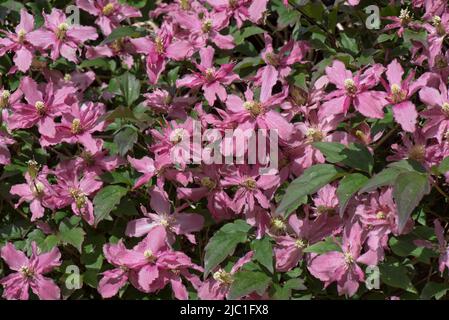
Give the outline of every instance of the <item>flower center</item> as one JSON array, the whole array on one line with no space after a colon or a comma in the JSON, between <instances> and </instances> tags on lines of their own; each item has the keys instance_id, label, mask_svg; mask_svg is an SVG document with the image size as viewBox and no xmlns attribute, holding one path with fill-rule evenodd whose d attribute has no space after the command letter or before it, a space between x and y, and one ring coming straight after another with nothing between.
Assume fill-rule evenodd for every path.
<instances>
[{"instance_id":1,"label":"flower center","mask_svg":"<svg viewBox=\"0 0 449 320\"><path fill-rule=\"evenodd\" d=\"M318 129L314 128L308 128L306 132L306 135L308 139L314 142L322 141L324 139L324 135L322 131Z\"/></svg>"},{"instance_id":2,"label":"flower center","mask_svg":"<svg viewBox=\"0 0 449 320\"><path fill-rule=\"evenodd\" d=\"M386 217L386 213L382 211L378 211L376 214L376 218L380 220L384 220Z\"/></svg>"},{"instance_id":3,"label":"flower center","mask_svg":"<svg viewBox=\"0 0 449 320\"><path fill-rule=\"evenodd\" d=\"M346 90L349 95L354 95L357 91L357 87L356 89L355 82L354 83L353 79L345 79L344 82L344 86Z\"/></svg>"},{"instance_id":4,"label":"flower center","mask_svg":"<svg viewBox=\"0 0 449 320\"><path fill-rule=\"evenodd\" d=\"M394 103L398 103L406 99L407 95L407 91L406 90L402 90L400 86L398 84L394 84L392 85L391 86L391 99L393 102Z\"/></svg>"},{"instance_id":5,"label":"flower center","mask_svg":"<svg viewBox=\"0 0 449 320\"><path fill-rule=\"evenodd\" d=\"M18 33L18 42L23 43L25 39L26 33L27 32L23 29L20 29Z\"/></svg>"},{"instance_id":6,"label":"flower center","mask_svg":"<svg viewBox=\"0 0 449 320\"><path fill-rule=\"evenodd\" d=\"M44 102L40 101L37 101L35 104L35 108L38 114L40 115L44 115L46 110L46 106L45 106Z\"/></svg>"},{"instance_id":7,"label":"flower center","mask_svg":"<svg viewBox=\"0 0 449 320\"><path fill-rule=\"evenodd\" d=\"M205 33L207 33L211 31L212 27L212 20L210 19L204 19L202 23L202 31Z\"/></svg>"},{"instance_id":8,"label":"flower center","mask_svg":"<svg viewBox=\"0 0 449 320\"><path fill-rule=\"evenodd\" d=\"M216 185L216 182L210 178L208 177L203 177L201 180L201 185L211 190L215 189Z\"/></svg>"},{"instance_id":9,"label":"flower center","mask_svg":"<svg viewBox=\"0 0 449 320\"><path fill-rule=\"evenodd\" d=\"M440 17L438 16L434 16L432 19L432 23L434 27L435 27L437 32L439 36L443 36L446 35L446 31L444 25L443 25Z\"/></svg>"},{"instance_id":10,"label":"flower center","mask_svg":"<svg viewBox=\"0 0 449 320\"><path fill-rule=\"evenodd\" d=\"M280 60L278 56L278 55L275 54L270 52L265 55L265 59L270 65L274 66L278 66L280 64Z\"/></svg>"},{"instance_id":11,"label":"flower center","mask_svg":"<svg viewBox=\"0 0 449 320\"><path fill-rule=\"evenodd\" d=\"M346 264L349 265L354 263L354 259L351 253L349 252L345 252L344 255L344 259Z\"/></svg>"},{"instance_id":12,"label":"flower center","mask_svg":"<svg viewBox=\"0 0 449 320\"><path fill-rule=\"evenodd\" d=\"M286 225L285 221L281 218L280 217L276 217L271 220L271 226L277 231L281 231L285 230L287 226Z\"/></svg>"},{"instance_id":13,"label":"flower center","mask_svg":"<svg viewBox=\"0 0 449 320\"><path fill-rule=\"evenodd\" d=\"M254 190L257 186L257 185L256 181L252 178L249 178L245 180L242 184L246 189L250 190Z\"/></svg>"},{"instance_id":14,"label":"flower center","mask_svg":"<svg viewBox=\"0 0 449 320\"><path fill-rule=\"evenodd\" d=\"M80 209L84 207L86 205L87 199L86 195L80 190L75 188L70 188L69 191L70 194L75 201L77 208Z\"/></svg>"},{"instance_id":15,"label":"flower center","mask_svg":"<svg viewBox=\"0 0 449 320\"><path fill-rule=\"evenodd\" d=\"M237 6L238 0L229 0L229 2L228 2L230 7L233 8L235 8Z\"/></svg>"},{"instance_id":16,"label":"flower center","mask_svg":"<svg viewBox=\"0 0 449 320\"><path fill-rule=\"evenodd\" d=\"M243 107L250 112L253 117L257 117L258 116L264 112L262 104L260 102L252 101L246 101L245 103L244 101Z\"/></svg>"},{"instance_id":17,"label":"flower center","mask_svg":"<svg viewBox=\"0 0 449 320\"><path fill-rule=\"evenodd\" d=\"M178 128L174 130L173 130L170 136L170 140L173 144L177 144L181 142L183 140L184 134L184 129L182 128Z\"/></svg>"},{"instance_id":18,"label":"flower center","mask_svg":"<svg viewBox=\"0 0 449 320\"><path fill-rule=\"evenodd\" d=\"M3 90L3 91L0 98L0 109L5 108L9 105L10 91L6 90Z\"/></svg>"},{"instance_id":19,"label":"flower center","mask_svg":"<svg viewBox=\"0 0 449 320\"><path fill-rule=\"evenodd\" d=\"M415 145L410 149L409 154L409 158L417 161L421 162L425 160L425 146L423 145Z\"/></svg>"},{"instance_id":20,"label":"flower center","mask_svg":"<svg viewBox=\"0 0 449 320\"><path fill-rule=\"evenodd\" d=\"M38 197L42 195L45 188L45 187L43 183L39 181L35 181L33 186L32 187L32 192L35 197Z\"/></svg>"},{"instance_id":21,"label":"flower center","mask_svg":"<svg viewBox=\"0 0 449 320\"><path fill-rule=\"evenodd\" d=\"M162 39L158 36L155 39L155 44L156 52L160 54L163 54L164 52L164 44Z\"/></svg>"},{"instance_id":22,"label":"flower center","mask_svg":"<svg viewBox=\"0 0 449 320\"><path fill-rule=\"evenodd\" d=\"M66 22L62 23L58 26L56 34L58 39L61 40L65 37L66 33L69 28L69 26Z\"/></svg>"},{"instance_id":23,"label":"flower center","mask_svg":"<svg viewBox=\"0 0 449 320\"><path fill-rule=\"evenodd\" d=\"M111 44L111 49L116 53L118 53L122 51L124 44L124 42L123 38L115 40Z\"/></svg>"},{"instance_id":24,"label":"flower center","mask_svg":"<svg viewBox=\"0 0 449 320\"><path fill-rule=\"evenodd\" d=\"M71 129L72 134L79 134L82 130L81 122L80 119L76 118L72 120Z\"/></svg>"},{"instance_id":25,"label":"flower center","mask_svg":"<svg viewBox=\"0 0 449 320\"><path fill-rule=\"evenodd\" d=\"M231 274L222 269L219 270L213 274L213 278L217 281L223 284L229 285L232 284L233 280L233 278Z\"/></svg>"},{"instance_id":26,"label":"flower center","mask_svg":"<svg viewBox=\"0 0 449 320\"><path fill-rule=\"evenodd\" d=\"M191 6L190 5L190 1L188 0L180 0L180 3L181 9L187 11L185 10L190 10Z\"/></svg>"},{"instance_id":27,"label":"flower center","mask_svg":"<svg viewBox=\"0 0 449 320\"><path fill-rule=\"evenodd\" d=\"M155 259L156 258L153 253L152 250L148 249L149 250L144 251L144 255L146 259L150 262L153 262Z\"/></svg>"},{"instance_id":28,"label":"flower center","mask_svg":"<svg viewBox=\"0 0 449 320\"><path fill-rule=\"evenodd\" d=\"M70 82L72 80L72 76L69 74L65 74L64 77L64 81L66 82Z\"/></svg>"},{"instance_id":29,"label":"flower center","mask_svg":"<svg viewBox=\"0 0 449 320\"><path fill-rule=\"evenodd\" d=\"M19 270L19 271L24 277L28 278L32 278L34 276L34 272L30 267L26 266L22 266Z\"/></svg>"},{"instance_id":30,"label":"flower center","mask_svg":"<svg viewBox=\"0 0 449 320\"><path fill-rule=\"evenodd\" d=\"M401 9L400 13L399 18L400 19L402 24L406 24L406 23L410 22L411 18L411 15L409 10L407 9Z\"/></svg>"},{"instance_id":31,"label":"flower center","mask_svg":"<svg viewBox=\"0 0 449 320\"><path fill-rule=\"evenodd\" d=\"M108 3L107 5L103 7L102 12L106 16L111 14L114 10L114 5L112 3Z\"/></svg>"},{"instance_id":32,"label":"flower center","mask_svg":"<svg viewBox=\"0 0 449 320\"><path fill-rule=\"evenodd\" d=\"M295 242L295 246L299 249L301 249L305 247L306 247L306 243L305 241L301 239L297 239Z\"/></svg>"},{"instance_id":33,"label":"flower center","mask_svg":"<svg viewBox=\"0 0 449 320\"><path fill-rule=\"evenodd\" d=\"M207 68L205 72L205 77L206 81L210 82L214 80L215 78L215 72L214 68Z\"/></svg>"},{"instance_id":34,"label":"flower center","mask_svg":"<svg viewBox=\"0 0 449 320\"><path fill-rule=\"evenodd\" d=\"M448 102L444 102L441 107L442 110L445 115L449 117L449 104Z\"/></svg>"}]
</instances>

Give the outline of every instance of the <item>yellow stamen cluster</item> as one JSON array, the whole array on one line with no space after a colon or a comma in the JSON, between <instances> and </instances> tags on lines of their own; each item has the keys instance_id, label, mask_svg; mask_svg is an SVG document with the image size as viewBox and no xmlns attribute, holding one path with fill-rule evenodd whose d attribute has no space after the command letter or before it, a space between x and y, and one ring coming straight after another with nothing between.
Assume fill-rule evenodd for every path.
<instances>
[{"instance_id":1,"label":"yellow stamen cluster","mask_svg":"<svg viewBox=\"0 0 449 320\"><path fill-rule=\"evenodd\" d=\"M43 183L39 181L35 181L32 187L32 191L33 195L37 197L42 195L45 188L44 184Z\"/></svg>"},{"instance_id":2,"label":"yellow stamen cluster","mask_svg":"<svg viewBox=\"0 0 449 320\"><path fill-rule=\"evenodd\" d=\"M254 190L257 186L257 185L256 181L252 178L249 178L245 180L242 184L246 189L250 190Z\"/></svg>"},{"instance_id":3,"label":"yellow stamen cluster","mask_svg":"<svg viewBox=\"0 0 449 320\"><path fill-rule=\"evenodd\" d=\"M449 117L449 104L448 102L444 102L441 107L442 110L445 115Z\"/></svg>"},{"instance_id":4,"label":"yellow stamen cluster","mask_svg":"<svg viewBox=\"0 0 449 320\"><path fill-rule=\"evenodd\" d=\"M402 24L409 23L412 18L412 16L409 10L407 9L401 9L400 13L399 18L400 19Z\"/></svg>"},{"instance_id":5,"label":"yellow stamen cluster","mask_svg":"<svg viewBox=\"0 0 449 320\"><path fill-rule=\"evenodd\" d=\"M72 120L71 127L71 133L73 134L77 134L81 133L82 129L81 123L80 119L76 118Z\"/></svg>"},{"instance_id":6,"label":"yellow stamen cluster","mask_svg":"<svg viewBox=\"0 0 449 320\"><path fill-rule=\"evenodd\" d=\"M205 77L206 81L208 81L209 82L214 80L215 78L215 70L212 68L207 68L205 72Z\"/></svg>"},{"instance_id":7,"label":"yellow stamen cluster","mask_svg":"<svg viewBox=\"0 0 449 320\"><path fill-rule=\"evenodd\" d=\"M256 101L246 101L245 103L244 101L243 107L250 112L252 116L256 117L263 113L264 112L263 107L261 103Z\"/></svg>"},{"instance_id":8,"label":"yellow stamen cluster","mask_svg":"<svg viewBox=\"0 0 449 320\"><path fill-rule=\"evenodd\" d=\"M345 252L344 255L344 259L346 264L349 265L354 263L354 259L351 253L349 252Z\"/></svg>"},{"instance_id":9,"label":"yellow stamen cluster","mask_svg":"<svg viewBox=\"0 0 449 320\"><path fill-rule=\"evenodd\" d=\"M190 1L188 0L180 0L180 3L181 9L186 11L191 9Z\"/></svg>"},{"instance_id":10,"label":"yellow stamen cluster","mask_svg":"<svg viewBox=\"0 0 449 320\"><path fill-rule=\"evenodd\" d=\"M213 24L211 19L204 19L202 23L202 31L205 33L207 33L211 31Z\"/></svg>"},{"instance_id":11,"label":"yellow stamen cluster","mask_svg":"<svg viewBox=\"0 0 449 320\"><path fill-rule=\"evenodd\" d=\"M56 34L58 39L62 40L65 37L67 30L68 32L69 26L66 22L62 23L58 26Z\"/></svg>"},{"instance_id":12,"label":"yellow stamen cluster","mask_svg":"<svg viewBox=\"0 0 449 320\"><path fill-rule=\"evenodd\" d=\"M344 82L344 86L348 94L352 95L356 93L357 91L357 87L356 89L355 83L353 79L345 79Z\"/></svg>"},{"instance_id":13,"label":"yellow stamen cluster","mask_svg":"<svg viewBox=\"0 0 449 320\"><path fill-rule=\"evenodd\" d=\"M152 251L152 250L149 249L145 251L144 254L145 258L149 261L151 262L155 260L156 257L154 255Z\"/></svg>"},{"instance_id":14,"label":"yellow stamen cluster","mask_svg":"<svg viewBox=\"0 0 449 320\"><path fill-rule=\"evenodd\" d=\"M184 129L182 128L178 128L174 130L173 130L170 136L170 141L175 144L176 144L180 143L183 139L184 135Z\"/></svg>"},{"instance_id":15,"label":"yellow stamen cluster","mask_svg":"<svg viewBox=\"0 0 449 320\"><path fill-rule=\"evenodd\" d=\"M393 103L397 103L401 102L406 99L407 95L407 91L406 90L402 90L400 86L398 84L395 84L391 85L391 101L392 99Z\"/></svg>"},{"instance_id":16,"label":"yellow stamen cluster","mask_svg":"<svg viewBox=\"0 0 449 320\"><path fill-rule=\"evenodd\" d=\"M79 209L83 208L86 204L87 202L87 198L85 194L80 190L75 188L70 188L69 191L70 194L75 201L77 208Z\"/></svg>"},{"instance_id":17,"label":"yellow stamen cluster","mask_svg":"<svg viewBox=\"0 0 449 320\"><path fill-rule=\"evenodd\" d=\"M211 190L215 189L216 186L216 182L210 178L208 177L203 177L201 180L201 185Z\"/></svg>"},{"instance_id":18,"label":"yellow stamen cluster","mask_svg":"<svg viewBox=\"0 0 449 320\"><path fill-rule=\"evenodd\" d=\"M318 129L314 128L308 128L306 132L306 137L307 137L309 141L316 142L322 141L324 139L324 135L322 131Z\"/></svg>"},{"instance_id":19,"label":"yellow stamen cluster","mask_svg":"<svg viewBox=\"0 0 449 320\"><path fill-rule=\"evenodd\" d=\"M30 267L26 266L22 266L19 270L19 271L23 276L27 278L31 278L33 277L35 273L34 272Z\"/></svg>"},{"instance_id":20,"label":"yellow stamen cluster","mask_svg":"<svg viewBox=\"0 0 449 320\"><path fill-rule=\"evenodd\" d=\"M158 35L155 39L155 48L157 53L162 54L164 53L164 44L162 40Z\"/></svg>"},{"instance_id":21,"label":"yellow stamen cluster","mask_svg":"<svg viewBox=\"0 0 449 320\"><path fill-rule=\"evenodd\" d=\"M295 246L299 249L301 249L307 246L307 245L306 241L305 241L301 239L297 239L295 242Z\"/></svg>"},{"instance_id":22,"label":"yellow stamen cluster","mask_svg":"<svg viewBox=\"0 0 449 320\"><path fill-rule=\"evenodd\" d=\"M10 91L6 90L3 90L3 91L0 98L0 109L5 108L9 105Z\"/></svg>"},{"instance_id":23,"label":"yellow stamen cluster","mask_svg":"<svg viewBox=\"0 0 449 320\"><path fill-rule=\"evenodd\" d=\"M112 3L108 3L107 5L103 7L102 12L103 14L107 16L111 14L114 10L114 5Z\"/></svg>"},{"instance_id":24,"label":"yellow stamen cluster","mask_svg":"<svg viewBox=\"0 0 449 320\"><path fill-rule=\"evenodd\" d=\"M410 149L408 157L411 159L418 161L423 161L425 158L425 146L423 145L415 145Z\"/></svg>"},{"instance_id":25,"label":"yellow stamen cluster","mask_svg":"<svg viewBox=\"0 0 449 320\"><path fill-rule=\"evenodd\" d=\"M26 33L27 32L23 29L20 29L18 33L17 32L18 37L18 41L21 43L23 43L25 39Z\"/></svg>"},{"instance_id":26,"label":"yellow stamen cluster","mask_svg":"<svg viewBox=\"0 0 449 320\"><path fill-rule=\"evenodd\" d=\"M265 59L270 65L274 66L278 66L280 64L280 60L278 56L278 55L275 54L271 52L265 55Z\"/></svg>"},{"instance_id":27,"label":"yellow stamen cluster","mask_svg":"<svg viewBox=\"0 0 449 320\"><path fill-rule=\"evenodd\" d=\"M286 223L285 222L282 218L278 217L276 217L271 220L271 227L276 231L282 231L286 229L287 227Z\"/></svg>"},{"instance_id":28,"label":"yellow stamen cluster","mask_svg":"<svg viewBox=\"0 0 449 320\"><path fill-rule=\"evenodd\" d=\"M35 101L35 108L38 114L41 115L45 114L46 108L45 103L41 101L37 101L36 103Z\"/></svg>"},{"instance_id":29,"label":"yellow stamen cluster","mask_svg":"<svg viewBox=\"0 0 449 320\"><path fill-rule=\"evenodd\" d=\"M376 214L376 218L382 220L384 220L386 217L386 213L382 211L378 211Z\"/></svg>"},{"instance_id":30,"label":"yellow stamen cluster","mask_svg":"<svg viewBox=\"0 0 449 320\"><path fill-rule=\"evenodd\" d=\"M213 274L213 278L217 281L223 284L228 285L232 284L233 280L232 274L229 273L222 269L220 269Z\"/></svg>"}]
</instances>

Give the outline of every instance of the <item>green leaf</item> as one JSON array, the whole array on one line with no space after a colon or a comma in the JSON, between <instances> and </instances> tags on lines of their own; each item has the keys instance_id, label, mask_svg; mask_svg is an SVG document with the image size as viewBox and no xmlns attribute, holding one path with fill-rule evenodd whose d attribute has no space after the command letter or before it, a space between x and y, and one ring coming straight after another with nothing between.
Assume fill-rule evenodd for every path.
<instances>
[{"instance_id":1,"label":"green leaf","mask_svg":"<svg viewBox=\"0 0 449 320\"><path fill-rule=\"evenodd\" d=\"M402 265L398 262L386 262L378 266L379 267L381 280L386 284L391 287L403 289L409 292L413 293L417 293L417 292L412 283L408 275L407 276L407 271L406 267Z\"/></svg>"},{"instance_id":2,"label":"green leaf","mask_svg":"<svg viewBox=\"0 0 449 320\"><path fill-rule=\"evenodd\" d=\"M127 189L123 187L116 185L110 185L100 190L96 195L93 200L94 207L95 221L96 225L101 221L109 216L110 212L119 204L122 197L126 195Z\"/></svg>"},{"instance_id":3,"label":"green leaf","mask_svg":"<svg viewBox=\"0 0 449 320\"><path fill-rule=\"evenodd\" d=\"M393 184L397 177L404 170L402 170L398 168L390 167L392 168L387 168L383 170L379 173L375 175L370 179L367 182L364 186L360 189L359 194L372 191L378 188L384 186L391 185Z\"/></svg>"},{"instance_id":4,"label":"green leaf","mask_svg":"<svg viewBox=\"0 0 449 320\"><path fill-rule=\"evenodd\" d=\"M446 294L449 289L449 284L445 283L427 282L423 289L422 290L420 297L420 299L425 300L429 300L434 297L437 301L438 300L445 296Z\"/></svg>"},{"instance_id":5,"label":"green leaf","mask_svg":"<svg viewBox=\"0 0 449 320\"><path fill-rule=\"evenodd\" d=\"M341 33L341 43L343 47L349 51L354 54L358 54L359 50L357 43L357 41L353 38L348 37L346 33Z\"/></svg>"},{"instance_id":6,"label":"green leaf","mask_svg":"<svg viewBox=\"0 0 449 320\"><path fill-rule=\"evenodd\" d=\"M442 174L444 174L448 172L449 170L449 157L445 157L441 162L438 167L439 172Z\"/></svg>"},{"instance_id":7,"label":"green leaf","mask_svg":"<svg viewBox=\"0 0 449 320\"><path fill-rule=\"evenodd\" d=\"M247 241L247 233L251 227L242 220L238 220L234 222L226 224L211 237L205 248L205 269L204 274L206 278L210 271L223 261L226 257L232 254L238 244Z\"/></svg>"},{"instance_id":8,"label":"green leaf","mask_svg":"<svg viewBox=\"0 0 449 320\"><path fill-rule=\"evenodd\" d=\"M272 244L269 238L265 237L261 239L257 239L252 242L253 246L254 255L254 259L260 263L265 267L272 273L273 273L273 251Z\"/></svg>"},{"instance_id":9,"label":"green leaf","mask_svg":"<svg viewBox=\"0 0 449 320\"><path fill-rule=\"evenodd\" d=\"M134 127L128 126L122 130L114 136L114 142L117 146L117 150L119 154L119 155L123 156L130 150L131 150L138 139L138 135L137 131Z\"/></svg>"},{"instance_id":10,"label":"green leaf","mask_svg":"<svg viewBox=\"0 0 449 320\"><path fill-rule=\"evenodd\" d=\"M266 31L261 28L256 26L251 26L247 27L242 30L237 29L233 34L235 44L238 45L242 44L246 38L247 38L254 35L260 34L265 32Z\"/></svg>"},{"instance_id":11,"label":"green leaf","mask_svg":"<svg viewBox=\"0 0 449 320\"><path fill-rule=\"evenodd\" d=\"M73 227L64 221L60 224L59 228L59 232L58 235L62 242L70 244L74 246L77 250L81 252L82 242L83 244L85 233L83 229L79 227Z\"/></svg>"},{"instance_id":12,"label":"green leaf","mask_svg":"<svg viewBox=\"0 0 449 320\"><path fill-rule=\"evenodd\" d=\"M139 98L141 85L139 80L132 74L128 72L126 72L119 77L118 78L119 88L122 95L123 96L128 107L130 107L133 103L135 101Z\"/></svg>"},{"instance_id":13,"label":"green leaf","mask_svg":"<svg viewBox=\"0 0 449 320\"><path fill-rule=\"evenodd\" d=\"M271 278L262 272L257 272L241 271L234 274L234 280L231 285L229 293L229 298L231 300L240 298L254 292L258 292L261 296L264 293L271 282Z\"/></svg>"},{"instance_id":14,"label":"green leaf","mask_svg":"<svg viewBox=\"0 0 449 320\"><path fill-rule=\"evenodd\" d=\"M398 221L398 227L399 231L402 231L413 210L419 203L425 194L430 193L430 184L427 175L415 172L403 172L398 175L393 186L393 196L397 206L399 218Z\"/></svg>"},{"instance_id":15,"label":"green leaf","mask_svg":"<svg viewBox=\"0 0 449 320\"><path fill-rule=\"evenodd\" d=\"M105 70L109 70L111 69L111 65L109 64L108 60L101 58L97 58L95 59L82 61L78 67L82 69L85 68L95 67L98 68Z\"/></svg>"},{"instance_id":16,"label":"green leaf","mask_svg":"<svg viewBox=\"0 0 449 320\"><path fill-rule=\"evenodd\" d=\"M119 27L112 30L112 31L100 44L100 45L104 45L112 42L116 40L120 39L124 37L128 37L135 38L143 36L143 34L142 33L137 31L134 27L128 26L122 26L124 27Z\"/></svg>"},{"instance_id":17,"label":"green leaf","mask_svg":"<svg viewBox=\"0 0 449 320\"><path fill-rule=\"evenodd\" d=\"M301 176L290 183L286 190L286 192L279 206L276 211L278 213L283 213L287 215L293 211L301 204L301 200L304 196L315 193L317 191L322 187L334 180L338 177L340 171L335 166L328 164L317 164L305 170Z\"/></svg>"},{"instance_id":18,"label":"green leaf","mask_svg":"<svg viewBox=\"0 0 449 320\"><path fill-rule=\"evenodd\" d=\"M349 201L356 192L365 184L368 179L365 175L358 173L354 173L344 177L340 182L337 191L337 196L339 200L339 212L341 218L346 210L347 205Z\"/></svg>"},{"instance_id":19,"label":"green leaf","mask_svg":"<svg viewBox=\"0 0 449 320\"><path fill-rule=\"evenodd\" d=\"M340 162L345 159L345 156L340 153L345 149L345 145L342 144L337 142L316 142L311 145L322 152L325 157L326 157L326 161L330 162L331 163L336 163Z\"/></svg>"},{"instance_id":20,"label":"green leaf","mask_svg":"<svg viewBox=\"0 0 449 320\"><path fill-rule=\"evenodd\" d=\"M303 252L314 253L322 254L327 252L334 251L341 251L341 247L336 243L334 238L332 237L328 237L323 241L321 241L307 247L303 250Z\"/></svg>"}]
</instances>

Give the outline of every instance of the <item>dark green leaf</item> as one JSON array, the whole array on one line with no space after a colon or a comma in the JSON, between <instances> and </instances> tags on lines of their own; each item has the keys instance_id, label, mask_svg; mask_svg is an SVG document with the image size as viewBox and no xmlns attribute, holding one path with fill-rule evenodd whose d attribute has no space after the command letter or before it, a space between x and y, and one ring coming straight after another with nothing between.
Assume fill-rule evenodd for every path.
<instances>
[{"instance_id":1,"label":"dark green leaf","mask_svg":"<svg viewBox=\"0 0 449 320\"><path fill-rule=\"evenodd\" d=\"M342 217L346 209L348 203L352 196L365 184L368 179L367 177L359 173L355 173L346 176L341 180L337 189L337 196L339 200L339 211L340 217Z\"/></svg>"},{"instance_id":2,"label":"dark green leaf","mask_svg":"<svg viewBox=\"0 0 449 320\"><path fill-rule=\"evenodd\" d=\"M264 273L260 272L240 271L235 274L233 283L231 285L229 293L229 298L231 300L240 298L254 292L258 292L261 296L264 293L271 282L271 278Z\"/></svg>"},{"instance_id":3,"label":"dark green leaf","mask_svg":"<svg viewBox=\"0 0 449 320\"><path fill-rule=\"evenodd\" d=\"M94 208L95 220L95 224L97 224L104 219L108 217L111 211L119 204L122 197L126 195L127 189L118 185L109 185L99 191L96 195L93 200Z\"/></svg>"}]
</instances>

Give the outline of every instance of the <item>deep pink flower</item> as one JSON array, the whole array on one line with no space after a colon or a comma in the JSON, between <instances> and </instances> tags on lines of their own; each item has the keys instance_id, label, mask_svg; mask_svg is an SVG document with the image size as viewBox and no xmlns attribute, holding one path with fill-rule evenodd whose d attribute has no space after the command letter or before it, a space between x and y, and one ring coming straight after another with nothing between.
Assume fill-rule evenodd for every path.
<instances>
[{"instance_id":1,"label":"deep pink flower","mask_svg":"<svg viewBox=\"0 0 449 320\"><path fill-rule=\"evenodd\" d=\"M12 69L17 68L20 72L27 72L31 65L35 48L29 43L29 33L33 31L34 27L34 17L25 10L27 9L20 9L20 15L21 19L19 24L15 28L15 32L8 32L0 29L0 33L5 34L6 38L0 38L0 56L2 56L8 52L15 52L13 59L15 65Z\"/></svg>"},{"instance_id":2,"label":"deep pink flower","mask_svg":"<svg viewBox=\"0 0 449 320\"><path fill-rule=\"evenodd\" d=\"M439 270L442 274L447 267L449 270L449 247L447 242L445 238L445 234L444 229L438 219L434 219L434 228L438 243L437 245L427 240L415 240L415 243L417 246L424 247L434 250L439 253Z\"/></svg>"},{"instance_id":3,"label":"deep pink flower","mask_svg":"<svg viewBox=\"0 0 449 320\"><path fill-rule=\"evenodd\" d=\"M377 85L385 68L379 64L376 64L364 71L359 71L353 76L351 71L347 70L344 64L336 59L331 66L326 67L326 74L330 82L336 86L336 90L332 92L326 97L326 101L322 106L327 114L332 114L347 113L351 105L364 116L372 118L383 118L384 113L382 108L387 104L385 92L370 90Z\"/></svg>"},{"instance_id":4,"label":"deep pink flower","mask_svg":"<svg viewBox=\"0 0 449 320\"><path fill-rule=\"evenodd\" d=\"M226 86L239 79L239 76L232 72L235 65L234 63L222 64L218 70L213 65L213 58L215 50L209 46L200 50L201 64L195 64L199 72L189 75L184 76L183 78L176 81L176 86L181 87L196 88L201 86L208 104L212 106L216 99L216 95L222 102L226 101L227 97Z\"/></svg>"},{"instance_id":5,"label":"deep pink flower","mask_svg":"<svg viewBox=\"0 0 449 320\"><path fill-rule=\"evenodd\" d=\"M4 286L3 298L10 300L28 300L29 296L29 288L42 300L56 300L60 299L60 290L54 281L43 275L50 272L61 264L61 255L58 249L54 247L51 251L44 253L40 253L35 242L32 242L32 254L29 259L24 253L16 249L13 244L9 243L2 247L1 252L1 257L8 265L11 270L16 271L1 279L0 284Z\"/></svg>"},{"instance_id":6,"label":"deep pink flower","mask_svg":"<svg viewBox=\"0 0 449 320\"><path fill-rule=\"evenodd\" d=\"M29 36L29 42L41 49L45 50L51 47L51 57L53 61L62 56L71 62L78 63L77 54L80 45L89 40L96 40L98 36L95 28L87 26L72 25L67 23L67 19L63 11L55 8L53 8L50 14L43 13L43 15L45 22L43 27L30 33Z\"/></svg>"},{"instance_id":7,"label":"deep pink flower","mask_svg":"<svg viewBox=\"0 0 449 320\"><path fill-rule=\"evenodd\" d=\"M443 81L439 87L440 91L434 88L429 87L425 87L420 90L419 95L422 102L426 104L429 108L421 113L422 116L427 119L423 128L423 133L428 137L435 137L440 143L449 137L449 98L446 85Z\"/></svg>"},{"instance_id":8,"label":"deep pink flower","mask_svg":"<svg viewBox=\"0 0 449 320\"><path fill-rule=\"evenodd\" d=\"M77 0L76 2L77 6L84 10L92 15L97 16L96 22L97 24L105 35L109 35L112 31L114 29L120 26L120 23L124 20L129 18L133 18L142 17L141 12L137 9L125 4L123 4L116 0Z\"/></svg>"}]
</instances>

